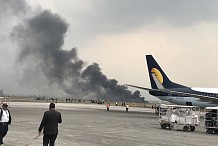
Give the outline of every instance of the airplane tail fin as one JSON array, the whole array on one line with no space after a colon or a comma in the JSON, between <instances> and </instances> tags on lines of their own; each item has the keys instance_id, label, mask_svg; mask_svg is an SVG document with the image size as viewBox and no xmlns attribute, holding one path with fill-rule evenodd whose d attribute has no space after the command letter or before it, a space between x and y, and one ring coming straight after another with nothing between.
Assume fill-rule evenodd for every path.
<instances>
[{"instance_id":1,"label":"airplane tail fin","mask_svg":"<svg viewBox=\"0 0 218 146\"><path fill-rule=\"evenodd\" d=\"M171 81L170 80L161 68L153 57L152 55L146 55L147 64L148 68L149 75L152 89L159 89L160 87L160 85L158 85L160 83L163 87L167 89L176 88L180 88L185 87L185 86L175 83ZM159 82L157 85L157 79Z\"/></svg>"}]
</instances>

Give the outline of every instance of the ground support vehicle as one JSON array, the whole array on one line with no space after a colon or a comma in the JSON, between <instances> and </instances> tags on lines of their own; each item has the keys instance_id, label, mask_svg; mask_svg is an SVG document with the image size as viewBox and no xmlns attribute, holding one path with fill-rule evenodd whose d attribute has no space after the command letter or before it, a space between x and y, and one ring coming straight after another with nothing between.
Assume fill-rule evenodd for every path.
<instances>
[{"instance_id":1,"label":"ground support vehicle","mask_svg":"<svg viewBox=\"0 0 218 146\"><path fill-rule=\"evenodd\" d=\"M218 107L206 107L204 110L205 114L204 115L204 124L206 131L206 133L211 134L218 134Z\"/></svg>"},{"instance_id":2,"label":"ground support vehicle","mask_svg":"<svg viewBox=\"0 0 218 146\"><path fill-rule=\"evenodd\" d=\"M196 126L199 126L200 124L199 117L200 119L200 108L197 106L187 106L175 105L171 105L161 104L159 110L159 122L161 126L162 129L166 129L167 128L171 129L176 130L182 126L182 129L185 131L194 131Z\"/></svg>"}]
</instances>

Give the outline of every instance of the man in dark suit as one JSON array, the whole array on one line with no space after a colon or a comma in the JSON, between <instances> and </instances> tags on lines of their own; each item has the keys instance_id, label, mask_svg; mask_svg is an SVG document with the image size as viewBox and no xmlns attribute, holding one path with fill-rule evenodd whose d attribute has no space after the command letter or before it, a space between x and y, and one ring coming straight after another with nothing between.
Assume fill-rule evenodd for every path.
<instances>
[{"instance_id":1,"label":"man in dark suit","mask_svg":"<svg viewBox=\"0 0 218 146\"><path fill-rule=\"evenodd\" d=\"M54 103L50 103L49 110L49 111L44 112L44 115L38 130L40 136L42 130L43 128L43 135L44 133L43 140L43 146L48 146L48 143L50 146L54 146L55 141L58 134L58 123L60 123L62 122L61 113L55 110L55 105Z\"/></svg>"}]
</instances>

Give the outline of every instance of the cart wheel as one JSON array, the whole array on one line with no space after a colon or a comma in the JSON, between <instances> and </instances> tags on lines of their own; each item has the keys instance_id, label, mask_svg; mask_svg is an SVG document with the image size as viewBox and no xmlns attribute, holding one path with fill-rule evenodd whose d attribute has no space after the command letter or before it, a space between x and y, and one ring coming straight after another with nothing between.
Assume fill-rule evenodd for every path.
<instances>
[{"instance_id":1,"label":"cart wheel","mask_svg":"<svg viewBox=\"0 0 218 146\"><path fill-rule=\"evenodd\" d=\"M174 125L173 124L169 124L169 129L172 130L174 129Z\"/></svg>"},{"instance_id":2,"label":"cart wheel","mask_svg":"<svg viewBox=\"0 0 218 146\"><path fill-rule=\"evenodd\" d=\"M195 131L195 126L190 126L190 130L193 131Z\"/></svg>"},{"instance_id":3,"label":"cart wheel","mask_svg":"<svg viewBox=\"0 0 218 146\"><path fill-rule=\"evenodd\" d=\"M176 123L171 123L173 124L169 124L169 129L172 130L177 130L178 126L178 124Z\"/></svg>"},{"instance_id":4,"label":"cart wheel","mask_svg":"<svg viewBox=\"0 0 218 146\"><path fill-rule=\"evenodd\" d=\"M189 129L189 127L188 126L184 126L183 129L184 131L188 131Z\"/></svg>"},{"instance_id":5,"label":"cart wheel","mask_svg":"<svg viewBox=\"0 0 218 146\"><path fill-rule=\"evenodd\" d=\"M214 130L210 128L208 129L207 129L206 133L210 134L214 134L213 133Z\"/></svg>"},{"instance_id":6,"label":"cart wheel","mask_svg":"<svg viewBox=\"0 0 218 146\"><path fill-rule=\"evenodd\" d=\"M166 129L167 125L165 124L161 124L161 127L162 129Z\"/></svg>"}]
</instances>

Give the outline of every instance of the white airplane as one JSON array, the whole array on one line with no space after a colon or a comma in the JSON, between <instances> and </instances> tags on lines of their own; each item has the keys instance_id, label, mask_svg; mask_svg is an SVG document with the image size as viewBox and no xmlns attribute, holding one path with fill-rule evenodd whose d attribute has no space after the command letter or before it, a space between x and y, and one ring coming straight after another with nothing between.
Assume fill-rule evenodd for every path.
<instances>
[{"instance_id":1,"label":"white airplane","mask_svg":"<svg viewBox=\"0 0 218 146\"><path fill-rule=\"evenodd\" d=\"M218 88L193 88L178 84L171 81L164 72L152 56L153 55L146 55L148 70L150 78L151 88L146 88L133 85L125 84L128 86L137 88L149 91L150 95L156 96L157 97L161 100L170 102L175 104L182 105L194 106L198 106L202 108L213 106L218 106Z\"/></svg>"}]
</instances>

